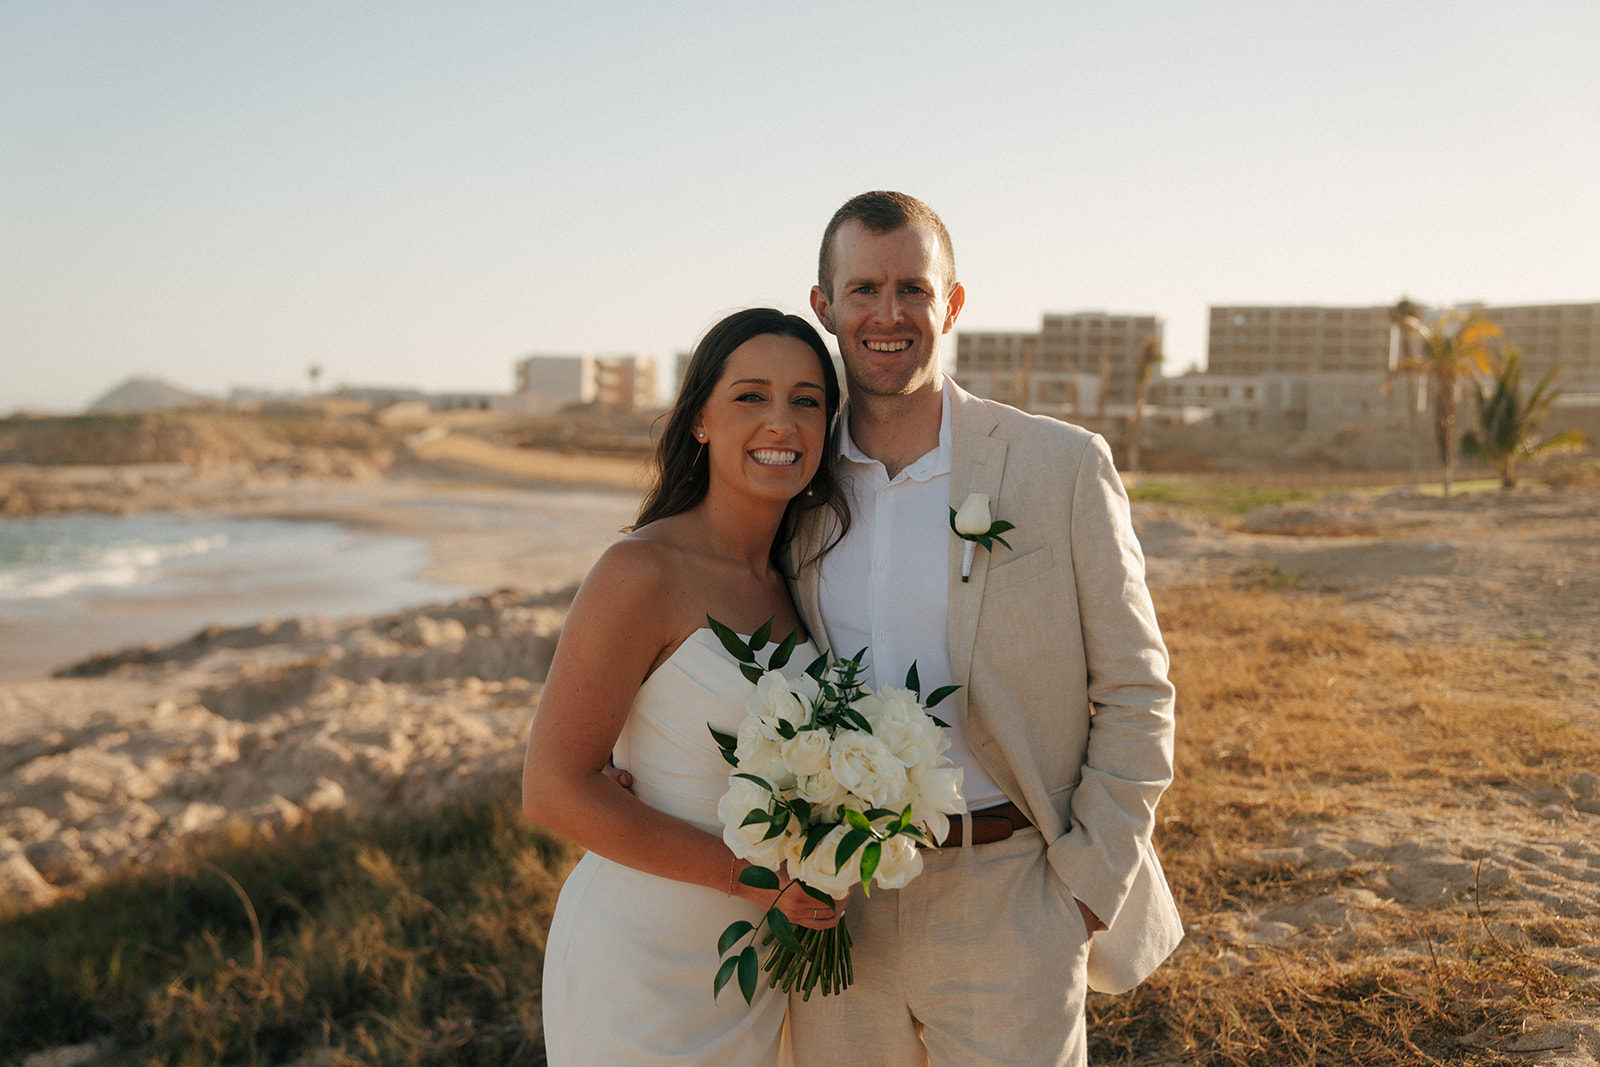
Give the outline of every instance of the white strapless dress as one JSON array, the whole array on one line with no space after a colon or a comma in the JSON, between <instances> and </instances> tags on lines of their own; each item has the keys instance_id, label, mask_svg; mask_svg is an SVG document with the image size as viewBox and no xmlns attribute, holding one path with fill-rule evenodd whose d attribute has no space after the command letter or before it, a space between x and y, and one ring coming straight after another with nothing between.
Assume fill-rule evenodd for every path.
<instances>
[{"instance_id":1,"label":"white strapless dress","mask_svg":"<svg viewBox=\"0 0 1600 1067\"><path fill-rule=\"evenodd\" d=\"M786 996L760 981L754 1003L747 1006L734 981L713 1000L713 983L718 967L717 938L736 919L759 922L762 909L713 889L654 876L588 853L578 863L561 890L548 939L543 975L543 1014L546 1050L551 1067L606 1065L765 1067L789 1062L784 1027ZM735 734L752 687L709 628L692 634L640 687L614 750L614 762L634 775L634 793L648 805L720 837L722 830L715 808L727 787L729 769L707 728ZM784 673L797 676L817 653L809 642L797 649Z\"/></svg>"}]
</instances>

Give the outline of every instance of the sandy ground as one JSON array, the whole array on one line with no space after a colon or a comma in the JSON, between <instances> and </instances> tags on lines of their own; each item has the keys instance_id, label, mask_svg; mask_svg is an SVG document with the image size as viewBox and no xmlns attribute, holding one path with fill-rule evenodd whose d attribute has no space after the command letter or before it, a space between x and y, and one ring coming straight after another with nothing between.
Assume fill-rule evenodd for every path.
<instances>
[{"instance_id":1,"label":"sandy ground","mask_svg":"<svg viewBox=\"0 0 1600 1067\"><path fill-rule=\"evenodd\" d=\"M193 834L248 827L270 834L321 810L360 812L431 803L468 787L509 787L571 587L631 515L636 496L627 483L534 486L497 479L391 477L363 482L310 482L232 499L228 506L255 513L330 518L428 538L436 550L433 576L489 595L372 620L303 619L199 634L189 641L100 659L75 676L0 683L0 894L37 906L77 891L120 864L146 860ZM1351 496L1254 513L1241 528L1160 508L1135 509L1153 586L1162 588L1261 567L1345 591L1351 607L1405 639L1520 640L1570 679L1575 717L1600 725L1600 491L1590 489L1437 499ZM1209 916L1192 933L1237 948L1236 964L1244 967L1249 947L1311 936L1359 943L1370 916L1384 909L1445 906L1484 878L1519 886L1523 908L1579 916L1600 912L1600 781L1591 774L1547 795L1470 800L1430 812L1397 810L1375 795L1371 812L1351 827L1318 829L1274 859L1316 866L1364 865L1380 873L1364 887L1275 913ZM1587 1064L1600 1055L1600 1019L1575 1019L1545 1030L1529 1063ZM1576 981L1600 982L1599 950L1569 961Z\"/></svg>"}]
</instances>

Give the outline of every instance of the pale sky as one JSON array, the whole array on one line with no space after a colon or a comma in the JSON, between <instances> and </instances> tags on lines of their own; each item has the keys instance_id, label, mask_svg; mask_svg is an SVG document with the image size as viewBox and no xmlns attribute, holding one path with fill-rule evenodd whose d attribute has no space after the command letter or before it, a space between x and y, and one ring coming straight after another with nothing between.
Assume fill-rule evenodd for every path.
<instances>
[{"instance_id":1,"label":"pale sky","mask_svg":"<svg viewBox=\"0 0 1600 1067\"><path fill-rule=\"evenodd\" d=\"M1204 361L1207 306L1239 303L1390 304L1404 293L1426 303L1600 302L1600 2L1303 2L693 3L338 2L334 0L0 0L0 410L75 411L131 375L159 377L191 390L305 389L308 364L324 367L323 383L412 385L430 390L509 390L514 360L533 352L639 353L671 358L728 310L767 303L806 315L821 229L839 203L868 188L902 189L928 200L951 229L967 301L958 329L1036 330L1045 311L1150 311L1165 318L1169 374Z\"/></svg>"}]
</instances>

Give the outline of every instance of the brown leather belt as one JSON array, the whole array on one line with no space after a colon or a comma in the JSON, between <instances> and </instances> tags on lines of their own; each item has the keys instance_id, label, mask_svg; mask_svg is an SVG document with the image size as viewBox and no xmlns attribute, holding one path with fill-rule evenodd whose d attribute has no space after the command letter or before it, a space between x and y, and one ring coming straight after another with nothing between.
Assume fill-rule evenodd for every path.
<instances>
[{"instance_id":1,"label":"brown leather belt","mask_svg":"<svg viewBox=\"0 0 1600 1067\"><path fill-rule=\"evenodd\" d=\"M940 847L960 847L967 844L985 844L1007 839L1018 831L1034 825L1016 804L1008 802L971 813L972 842L963 841L963 828L960 816L951 817L949 834L940 843Z\"/></svg>"}]
</instances>

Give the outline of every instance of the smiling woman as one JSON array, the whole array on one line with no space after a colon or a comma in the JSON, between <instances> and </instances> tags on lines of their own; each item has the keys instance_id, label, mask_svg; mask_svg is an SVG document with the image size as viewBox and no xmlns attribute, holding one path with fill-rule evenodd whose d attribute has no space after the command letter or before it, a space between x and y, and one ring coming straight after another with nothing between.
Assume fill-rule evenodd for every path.
<instances>
[{"instance_id":1,"label":"smiling woman","mask_svg":"<svg viewBox=\"0 0 1600 1067\"><path fill-rule=\"evenodd\" d=\"M575 597L560 638L530 734L523 781L523 807L528 816L589 849L563 888L548 942L543 997L549 1063L778 1063L786 999L780 990L764 988L748 1007L740 998L712 996L718 934L734 923L753 923L776 906L796 925L816 930L834 928L842 915L763 871L778 889L738 877L749 864L730 851L716 807L728 786L728 769L711 730L737 731L751 686L706 624L712 617L743 633L794 634L798 646L786 669L796 674L819 650L804 639L780 562L797 515L829 505L847 519L826 456L841 396L822 338L802 319L762 308L723 319L698 345L656 453L656 481L629 536L607 549ZM631 790L621 788L606 775L610 763L631 775Z\"/></svg>"}]
</instances>

